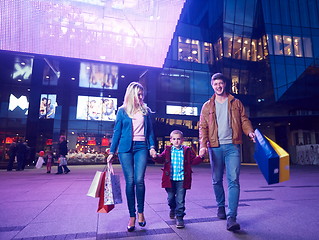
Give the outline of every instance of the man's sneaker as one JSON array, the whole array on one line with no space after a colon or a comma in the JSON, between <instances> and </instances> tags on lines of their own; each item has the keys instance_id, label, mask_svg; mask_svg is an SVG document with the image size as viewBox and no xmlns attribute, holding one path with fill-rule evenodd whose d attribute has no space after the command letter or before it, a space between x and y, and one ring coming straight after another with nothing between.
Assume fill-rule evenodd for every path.
<instances>
[{"instance_id":1,"label":"man's sneaker","mask_svg":"<svg viewBox=\"0 0 319 240\"><path fill-rule=\"evenodd\" d=\"M170 210L170 211L169 215L170 219L174 219L175 217L175 210Z\"/></svg>"},{"instance_id":2,"label":"man's sneaker","mask_svg":"<svg viewBox=\"0 0 319 240\"><path fill-rule=\"evenodd\" d=\"M229 231L233 231L240 230L240 225L237 223L235 218L233 217L229 217L227 220L227 230Z\"/></svg>"},{"instance_id":3,"label":"man's sneaker","mask_svg":"<svg viewBox=\"0 0 319 240\"><path fill-rule=\"evenodd\" d=\"M180 229L185 227L183 218L177 217L176 220L176 226L179 230Z\"/></svg>"},{"instance_id":4,"label":"man's sneaker","mask_svg":"<svg viewBox=\"0 0 319 240\"><path fill-rule=\"evenodd\" d=\"M220 219L226 219L226 215L225 208L223 205L222 207L218 207L217 217Z\"/></svg>"}]
</instances>

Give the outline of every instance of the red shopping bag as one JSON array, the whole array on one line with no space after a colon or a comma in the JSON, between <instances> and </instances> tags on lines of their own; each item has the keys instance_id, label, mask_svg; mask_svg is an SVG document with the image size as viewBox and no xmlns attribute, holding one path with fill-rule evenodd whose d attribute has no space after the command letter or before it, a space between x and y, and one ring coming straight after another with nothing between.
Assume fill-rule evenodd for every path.
<instances>
[{"instance_id":1,"label":"red shopping bag","mask_svg":"<svg viewBox=\"0 0 319 240\"><path fill-rule=\"evenodd\" d=\"M115 206L113 202L113 204L105 204L105 192L108 190L105 190L109 187L106 184L106 172L104 171L101 176L102 179L101 184L99 196L99 201L98 208L97 212L102 213L107 213L111 211Z\"/></svg>"},{"instance_id":2,"label":"red shopping bag","mask_svg":"<svg viewBox=\"0 0 319 240\"><path fill-rule=\"evenodd\" d=\"M122 203L122 199L120 181L120 176L114 174L113 168L111 164L108 164L106 169L107 170L102 173L101 179L102 178L100 190L99 195L99 204L97 212L103 213L107 213L111 211L115 206L115 204L117 204Z\"/></svg>"}]
</instances>

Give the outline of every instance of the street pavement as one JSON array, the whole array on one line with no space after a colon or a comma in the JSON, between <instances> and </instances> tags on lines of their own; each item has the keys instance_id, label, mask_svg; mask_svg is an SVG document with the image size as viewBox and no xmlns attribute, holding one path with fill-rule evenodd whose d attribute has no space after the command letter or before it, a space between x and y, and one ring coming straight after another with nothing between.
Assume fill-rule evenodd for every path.
<instances>
[{"instance_id":1,"label":"street pavement","mask_svg":"<svg viewBox=\"0 0 319 240\"><path fill-rule=\"evenodd\" d=\"M45 167L41 169L30 168L23 171L12 171L0 170L0 240L15 239L33 240L48 239L151 239L157 240L161 239L170 240L180 239L191 240L231 239L282 240L311 240L319 239L319 166L291 166L291 180L269 186L256 165L243 165L241 169L241 193L237 219L241 226L241 230L234 232L226 231L226 221L218 219L215 214L217 210L213 194L210 171L210 167L207 163L193 167L193 176L192 189L187 191L186 204L185 229L179 229L175 228L175 221L169 218L169 209L166 202L166 192L161 187L161 165L148 165L145 178L146 188L145 216L147 223L145 228L136 225L135 232L127 232L126 228L129 219L124 190L124 178L120 165L114 165L115 173L120 175L123 199L123 203L117 205L110 213L97 213L98 199L86 196L88 190L96 171L104 169L102 165L70 166L71 173L61 175L47 174Z\"/></svg>"}]
</instances>

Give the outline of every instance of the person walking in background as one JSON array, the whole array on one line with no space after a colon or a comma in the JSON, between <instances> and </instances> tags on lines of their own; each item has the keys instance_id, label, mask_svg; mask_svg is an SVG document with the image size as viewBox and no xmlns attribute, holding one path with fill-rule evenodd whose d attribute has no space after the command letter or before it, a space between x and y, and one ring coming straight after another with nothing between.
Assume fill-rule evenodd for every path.
<instances>
[{"instance_id":1,"label":"person walking in background","mask_svg":"<svg viewBox=\"0 0 319 240\"><path fill-rule=\"evenodd\" d=\"M184 139L183 138L183 133L178 130L173 130L170 134L170 141L173 146L166 146L165 150L161 154L156 156L153 160L158 163L164 163L164 167L162 175L162 186L166 191L168 195L167 199L170 210L169 216L172 220L176 217L176 228L183 228L185 227L183 218L185 214L185 202L186 190L191 188L192 172L191 165L195 165L201 163L203 160L203 156L197 156L191 148L182 144Z\"/></svg>"},{"instance_id":2,"label":"person walking in background","mask_svg":"<svg viewBox=\"0 0 319 240\"><path fill-rule=\"evenodd\" d=\"M16 155L17 151L17 146L16 142L12 142L12 144L10 145L8 153L9 157L9 161L7 167L7 171L12 171L14 162L15 160Z\"/></svg>"},{"instance_id":3,"label":"person walking in background","mask_svg":"<svg viewBox=\"0 0 319 240\"><path fill-rule=\"evenodd\" d=\"M143 101L144 97L144 88L139 82L131 82L127 88L126 91L123 104L118 110L115 123L113 136L110 149L110 153L107 159L107 162L112 162L114 154L118 151L118 155L123 171L126 183L126 194L129 213L130 217L127 229L129 232L134 231L136 218L136 208L135 197L137 201L138 221L139 225L143 227L147 224L144 215L145 187L144 179L148 155L148 150L151 156L156 156L156 152L154 148L155 144L153 129L150 110Z\"/></svg>"},{"instance_id":4,"label":"person walking in background","mask_svg":"<svg viewBox=\"0 0 319 240\"><path fill-rule=\"evenodd\" d=\"M212 171L213 186L218 208L217 217L221 219L227 219L227 230L232 231L241 229L236 220L240 191L239 177L240 171L240 144L242 144L242 131L254 141L255 135L250 121L246 115L244 107L240 101L226 91L226 80L222 73L217 73L212 76L211 83L213 89L215 93L208 101L204 103L200 114L199 131L200 149L199 154L204 155L208 150ZM226 216L225 208L225 194L223 184L223 176L225 167L228 186L228 212Z\"/></svg>"},{"instance_id":5,"label":"person walking in background","mask_svg":"<svg viewBox=\"0 0 319 240\"><path fill-rule=\"evenodd\" d=\"M51 173L51 169L53 161L53 152L49 150L46 152L45 160L46 158L46 163L47 173L49 174Z\"/></svg>"},{"instance_id":6,"label":"person walking in background","mask_svg":"<svg viewBox=\"0 0 319 240\"><path fill-rule=\"evenodd\" d=\"M16 156L17 154L17 167L16 171L23 171L25 166L26 157L27 153L27 147L25 143L24 143L22 139L20 139L17 145Z\"/></svg>"},{"instance_id":7,"label":"person walking in background","mask_svg":"<svg viewBox=\"0 0 319 240\"><path fill-rule=\"evenodd\" d=\"M59 149L59 160L58 170L56 174L62 174L64 169L64 173L66 174L70 172L69 168L67 167L67 163L66 156L68 153L67 143L66 138L65 136L60 136L58 149Z\"/></svg>"}]
</instances>

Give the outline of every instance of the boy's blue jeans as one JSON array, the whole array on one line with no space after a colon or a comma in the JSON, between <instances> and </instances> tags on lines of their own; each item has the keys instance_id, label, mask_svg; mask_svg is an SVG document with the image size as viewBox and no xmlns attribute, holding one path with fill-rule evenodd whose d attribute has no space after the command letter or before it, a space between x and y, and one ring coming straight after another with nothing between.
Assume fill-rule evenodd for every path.
<instances>
[{"instance_id":1,"label":"boy's blue jeans","mask_svg":"<svg viewBox=\"0 0 319 240\"><path fill-rule=\"evenodd\" d=\"M175 214L177 218L183 218L185 214L185 203L186 189L183 188L183 181L175 181L171 180L172 186L172 188L165 188L166 191L168 195L167 200L168 200L168 204L171 210L171 211L175 211Z\"/></svg>"},{"instance_id":2,"label":"boy's blue jeans","mask_svg":"<svg viewBox=\"0 0 319 240\"><path fill-rule=\"evenodd\" d=\"M209 155L212 172L212 181L216 199L217 205L219 207L225 206L225 194L223 184L223 175L226 166L226 174L228 185L228 210L227 217L232 217L236 218L238 206L240 190L239 178L240 170L240 144L224 144L216 148L208 148Z\"/></svg>"},{"instance_id":3,"label":"boy's blue jeans","mask_svg":"<svg viewBox=\"0 0 319 240\"><path fill-rule=\"evenodd\" d=\"M125 179L126 183L126 193L127 201L130 217L136 217L135 194L136 190L136 197L137 203L138 213L143 213L144 211L145 190L145 186L144 179L147 161L148 153L146 142L140 141L134 141L133 144L132 149L128 152L123 153L119 153L119 159L121 164Z\"/></svg>"}]
</instances>

